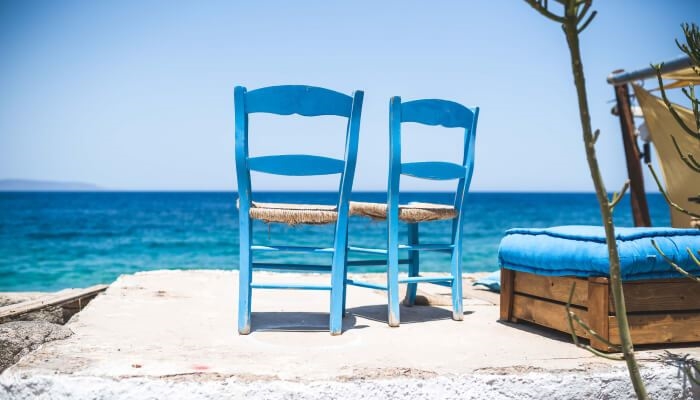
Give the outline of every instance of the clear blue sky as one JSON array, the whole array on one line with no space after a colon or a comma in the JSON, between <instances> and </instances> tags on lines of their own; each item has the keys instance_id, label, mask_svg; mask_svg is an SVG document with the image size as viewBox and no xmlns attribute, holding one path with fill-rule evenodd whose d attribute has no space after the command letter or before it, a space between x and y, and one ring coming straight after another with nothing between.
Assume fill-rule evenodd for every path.
<instances>
[{"instance_id":1,"label":"clear blue sky","mask_svg":"<svg viewBox=\"0 0 700 400\"><path fill-rule=\"evenodd\" d=\"M567 47L561 28L519 1L206 1L48 1L4 0L0 6L0 177L88 182L115 189L231 190L235 188L232 86L243 85L250 89L277 84L304 84L322 86L349 93L358 88L366 91L355 189L380 191L386 187L388 98L400 94L404 99L441 98L481 107L472 190L488 191L592 191L592 185L586 165ZM614 68L636 69L680 54L673 41L681 36L680 23L700 20L700 3L696 0L654 1L594 1L598 16L581 38L593 124L603 132L597 146L608 189L616 190L626 177L618 120L609 113L614 92L604 79ZM256 154L296 149L299 139L277 120L258 125L267 139L257 141ZM264 177L259 189L331 189L334 185L325 178L303 182ZM416 157L455 153L455 146L441 143L442 135L429 132ZM326 153L324 123L308 128L310 153ZM408 182L407 189L425 188L414 182Z\"/></svg>"}]
</instances>

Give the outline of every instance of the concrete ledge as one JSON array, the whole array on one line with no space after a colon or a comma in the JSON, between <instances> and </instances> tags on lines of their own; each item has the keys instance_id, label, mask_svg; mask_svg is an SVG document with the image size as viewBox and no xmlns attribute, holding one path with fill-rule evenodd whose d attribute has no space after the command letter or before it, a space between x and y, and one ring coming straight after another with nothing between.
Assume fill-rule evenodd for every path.
<instances>
[{"instance_id":1,"label":"concrete ledge","mask_svg":"<svg viewBox=\"0 0 700 400\"><path fill-rule=\"evenodd\" d=\"M546 399L633 399L634 395L626 370L616 368L608 372L576 371L530 371L487 373L478 372L470 375L448 375L428 377L417 377L389 374L383 378L361 378L346 380L313 380L309 381L268 379L251 379L206 374L170 376L157 378L114 378L62 375L19 376L14 373L3 377L0 392L12 399L34 399L38 397L57 399L167 399L175 400L237 398L276 399L439 399L507 399L535 400ZM700 390L691 388L674 367L644 368L643 373L651 398L662 400L699 398Z\"/></svg>"},{"instance_id":2,"label":"concrete ledge","mask_svg":"<svg viewBox=\"0 0 700 400\"><path fill-rule=\"evenodd\" d=\"M633 394L624 365L599 358L572 345L569 336L527 325L513 325L498 322L498 306L480 298L483 293L466 290L464 322L451 321L451 310L441 305L402 307L402 327L387 327L385 294L351 286L348 295L349 314L344 320L344 335L334 337L327 333L329 294L324 292L259 290L253 296L253 332L245 337L236 333L237 273L229 271L156 271L122 276L66 325L75 333L71 337L45 344L0 375L0 398L144 398L203 399L227 397L284 398L496 398L631 398ZM660 349L638 352L652 397L663 399L693 398L700 396L677 366L671 365ZM325 283L330 277L322 275L255 274L260 281L284 280L294 282ZM426 298L437 299L448 294L443 287L419 285ZM674 348L672 352L700 357L698 348ZM382 279L381 275L362 277L366 279Z\"/></svg>"}]
</instances>

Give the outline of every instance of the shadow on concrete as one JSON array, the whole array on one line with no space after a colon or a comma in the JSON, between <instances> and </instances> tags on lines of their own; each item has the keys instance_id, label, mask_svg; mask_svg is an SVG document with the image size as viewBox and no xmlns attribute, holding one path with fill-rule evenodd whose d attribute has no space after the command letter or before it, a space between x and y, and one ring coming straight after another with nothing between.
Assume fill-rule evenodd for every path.
<instances>
[{"instance_id":1,"label":"shadow on concrete","mask_svg":"<svg viewBox=\"0 0 700 400\"><path fill-rule=\"evenodd\" d=\"M561 331L523 320L519 320L517 323L508 321L499 320L498 323L507 327L519 330L519 331L533 334L563 343L569 343L573 346L574 344L570 333L561 332ZM649 344L641 345L635 344L633 348L637 351L645 351L666 350L682 348L687 348L690 343L675 343L673 344ZM591 342L588 339L579 337L581 343L589 344ZM609 354L617 354L614 351Z\"/></svg>"},{"instance_id":2,"label":"shadow on concrete","mask_svg":"<svg viewBox=\"0 0 700 400\"><path fill-rule=\"evenodd\" d=\"M321 332L329 330L329 313L311 312L291 312L253 312L251 317L252 321L251 327L253 332ZM342 330L359 329L367 328L367 325L358 325L355 316L351 314L347 314L343 319L343 325Z\"/></svg>"},{"instance_id":3,"label":"shadow on concrete","mask_svg":"<svg viewBox=\"0 0 700 400\"><path fill-rule=\"evenodd\" d=\"M499 320L498 323L523 332L526 332L561 342L571 343L573 345L572 339L570 334L522 320L520 320L516 323L512 322ZM581 338L582 342L588 342L588 340Z\"/></svg>"},{"instance_id":4,"label":"shadow on concrete","mask_svg":"<svg viewBox=\"0 0 700 400\"><path fill-rule=\"evenodd\" d=\"M452 319L452 311L443 308L431 306L418 306L409 307L400 305L400 315L401 323L417 323L431 321ZM386 323L388 320L388 309L386 304L381 304L377 305L371 305L349 308L347 312L354 315L371 320ZM464 315L468 315L474 312L465 310Z\"/></svg>"}]
</instances>

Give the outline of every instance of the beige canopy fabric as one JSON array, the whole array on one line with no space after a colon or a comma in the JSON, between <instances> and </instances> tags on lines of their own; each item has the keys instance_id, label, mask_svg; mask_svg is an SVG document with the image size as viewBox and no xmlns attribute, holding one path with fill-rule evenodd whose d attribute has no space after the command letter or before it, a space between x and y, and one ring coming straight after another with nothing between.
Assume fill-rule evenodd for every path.
<instances>
[{"instance_id":1,"label":"beige canopy fabric","mask_svg":"<svg viewBox=\"0 0 700 400\"><path fill-rule=\"evenodd\" d=\"M677 71L669 72L663 74L663 79L671 79L676 81L671 83L663 85L665 89L685 87L691 84L700 84L700 73L697 73L692 67L688 67Z\"/></svg>"},{"instance_id":2,"label":"beige canopy fabric","mask_svg":"<svg viewBox=\"0 0 700 400\"><path fill-rule=\"evenodd\" d=\"M633 85L636 97L643 111L645 122L657 154L666 190L672 200L680 206L695 213L700 213L700 204L689 201L688 198L700 195L700 173L693 170L682 160L675 147L672 138L676 139L679 147L684 155L691 154L700 162L700 140L689 135L677 122L673 117L662 99L653 95L638 85ZM671 207L671 221L673 227L691 227L691 217ZM693 114L690 109L674 104L674 108L689 127L695 127Z\"/></svg>"}]
</instances>

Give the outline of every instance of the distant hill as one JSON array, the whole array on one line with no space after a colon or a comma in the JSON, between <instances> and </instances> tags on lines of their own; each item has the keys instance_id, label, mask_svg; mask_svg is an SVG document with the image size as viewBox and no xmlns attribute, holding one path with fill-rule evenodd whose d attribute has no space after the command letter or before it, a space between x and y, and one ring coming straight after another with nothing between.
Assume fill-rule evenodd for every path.
<instances>
[{"instance_id":1,"label":"distant hill","mask_svg":"<svg viewBox=\"0 0 700 400\"><path fill-rule=\"evenodd\" d=\"M77 182L42 181L38 180L12 179L0 179L0 191L90 191L103 190L96 185L87 183Z\"/></svg>"}]
</instances>

